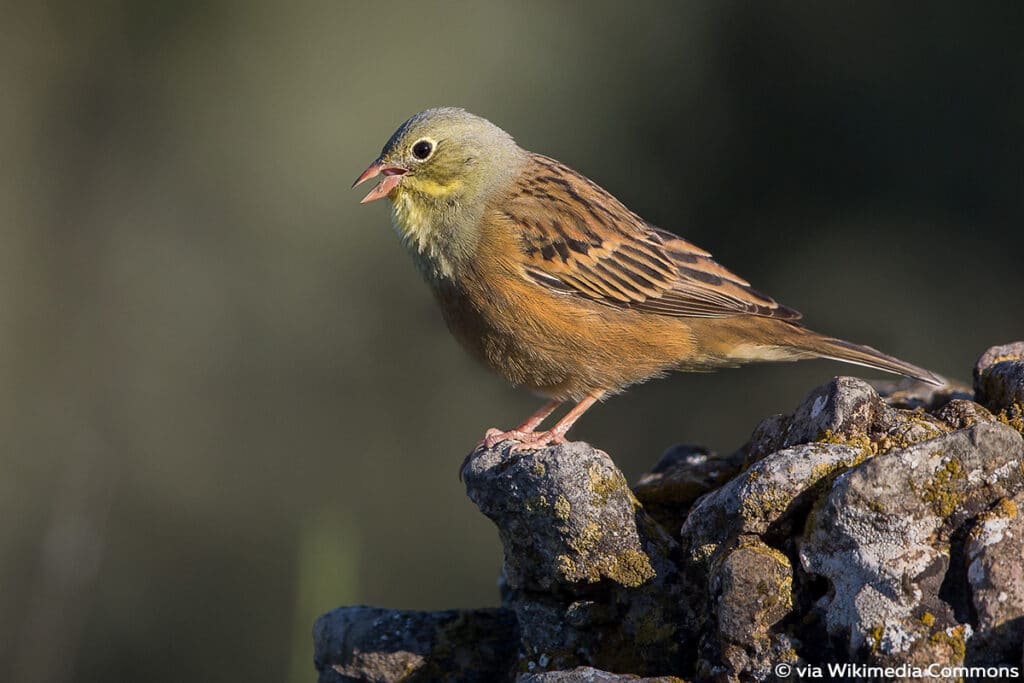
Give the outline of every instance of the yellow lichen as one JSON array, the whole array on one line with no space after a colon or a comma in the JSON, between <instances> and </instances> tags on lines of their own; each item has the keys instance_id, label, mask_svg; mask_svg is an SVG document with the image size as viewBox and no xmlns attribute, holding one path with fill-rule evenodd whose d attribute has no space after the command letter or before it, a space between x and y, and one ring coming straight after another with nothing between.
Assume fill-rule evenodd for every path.
<instances>
[{"instance_id":1,"label":"yellow lichen","mask_svg":"<svg viewBox=\"0 0 1024 683\"><path fill-rule=\"evenodd\" d=\"M956 508L959 502L956 482L965 478L964 468L958 459L952 458L938 469L930 482L924 486L922 500L929 503L937 516L944 517L950 515Z\"/></svg>"},{"instance_id":2,"label":"yellow lichen","mask_svg":"<svg viewBox=\"0 0 1024 683\"><path fill-rule=\"evenodd\" d=\"M846 445L860 449L863 453L864 457L862 460L869 456L874 455L878 453L878 447L866 434L837 434L829 430L825 430L824 434L818 440L819 443L839 445Z\"/></svg>"},{"instance_id":3,"label":"yellow lichen","mask_svg":"<svg viewBox=\"0 0 1024 683\"><path fill-rule=\"evenodd\" d=\"M742 537L736 547L736 549L744 549L754 551L770 557L779 564L788 568L791 566L789 559L785 554L777 549L766 544L757 538L746 537Z\"/></svg>"},{"instance_id":4,"label":"yellow lichen","mask_svg":"<svg viewBox=\"0 0 1024 683\"><path fill-rule=\"evenodd\" d=\"M713 543L709 543L707 544L703 544L694 549L691 555L694 561L703 562L709 559L715 552L718 548L718 545Z\"/></svg>"},{"instance_id":5,"label":"yellow lichen","mask_svg":"<svg viewBox=\"0 0 1024 683\"><path fill-rule=\"evenodd\" d=\"M943 644L949 647L953 654L956 662L962 662L966 653L966 630L963 624L933 633L929 638L930 642L937 644Z\"/></svg>"},{"instance_id":6,"label":"yellow lichen","mask_svg":"<svg viewBox=\"0 0 1024 683\"><path fill-rule=\"evenodd\" d=\"M598 504L603 505L612 494L618 491L628 489L625 479L618 471L614 471L610 474L605 474L603 469L596 464L591 464L588 470L588 476L592 491L596 494Z\"/></svg>"},{"instance_id":7,"label":"yellow lichen","mask_svg":"<svg viewBox=\"0 0 1024 683\"><path fill-rule=\"evenodd\" d=\"M1011 499L1005 498L1001 498L988 510L982 513L978 517L978 522L982 523L998 519L1011 519L1016 517L1018 513L1018 508L1015 502Z\"/></svg>"},{"instance_id":8,"label":"yellow lichen","mask_svg":"<svg viewBox=\"0 0 1024 683\"><path fill-rule=\"evenodd\" d=\"M635 549L628 549L623 551L616 556L609 567L603 572L609 578L627 587L638 587L656 575L647 555Z\"/></svg>"},{"instance_id":9,"label":"yellow lichen","mask_svg":"<svg viewBox=\"0 0 1024 683\"><path fill-rule=\"evenodd\" d=\"M572 510L572 506L569 505L569 501L563 495L559 495L555 500L555 519L564 522L569 521L569 514Z\"/></svg>"},{"instance_id":10,"label":"yellow lichen","mask_svg":"<svg viewBox=\"0 0 1024 683\"><path fill-rule=\"evenodd\" d=\"M881 626L876 626L870 630L867 636L867 641L872 654L877 654L881 646L884 633L884 628Z\"/></svg>"},{"instance_id":11,"label":"yellow lichen","mask_svg":"<svg viewBox=\"0 0 1024 683\"><path fill-rule=\"evenodd\" d=\"M601 527L595 522L591 521L577 534L571 539L570 544L573 549L578 553L583 554L589 553L595 546L602 535Z\"/></svg>"},{"instance_id":12,"label":"yellow lichen","mask_svg":"<svg viewBox=\"0 0 1024 683\"><path fill-rule=\"evenodd\" d=\"M792 501L793 497L775 489L765 489L751 493L741 500L739 508L739 517L745 520L765 518L773 519L786 510Z\"/></svg>"},{"instance_id":13,"label":"yellow lichen","mask_svg":"<svg viewBox=\"0 0 1024 683\"><path fill-rule=\"evenodd\" d=\"M1015 502L1012 499L1004 498L997 502L997 503L993 510L998 510L1001 517L1014 519L1018 513L1018 508Z\"/></svg>"},{"instance_id":14,"label":"yellow lichen","mask_svg":"<svg viewBox=\"0 0 1024 683\"><path fill-rule=\"evenodd\" d=\"M528 498L524 502L525 509L529 512L535 512L547 510L549 506L546 496L542 494L535 497Z\"/></svg>"},{"instance_id":15,"label":"yellow lichen","mask_svg":"<svg viewBox=\"0 0 1024 683\"><path fill-rule=\"evenodd\" d=\"M930 612L926 611L921 616L919 620L923 624L927 627L931 628L934 624L935 620L935 616Z\"/></svg>"},{"instance_id":16,"label":"yellow lichen","mask_svg":"<svg viewBox=\"0 0 1024 683\"><path fill-rule=\"evenodd\" d=\"M1001 411L996 416L997 420L1024 434L1024 406L1017 402L1015 402Z\"/></svg>"}]
</instances>

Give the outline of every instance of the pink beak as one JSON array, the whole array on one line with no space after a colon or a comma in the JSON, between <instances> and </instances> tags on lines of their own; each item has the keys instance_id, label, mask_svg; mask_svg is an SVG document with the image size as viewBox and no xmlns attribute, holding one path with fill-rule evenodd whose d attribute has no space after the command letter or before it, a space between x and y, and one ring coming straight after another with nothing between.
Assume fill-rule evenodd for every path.
<instances>
[{"instance_id":1,"label":"pink beak","mask_svg":"<svg viewBox=\"0 0 1024 683\"><path fill-rule=\"evenodd\" d=\"M397 166L386 164L378 159L374 162L357 178L352 187L356 186L379 175L385 176L359 203L368 203L385 197L395 189L408 169Z\"/></svg>"}]
</instances>

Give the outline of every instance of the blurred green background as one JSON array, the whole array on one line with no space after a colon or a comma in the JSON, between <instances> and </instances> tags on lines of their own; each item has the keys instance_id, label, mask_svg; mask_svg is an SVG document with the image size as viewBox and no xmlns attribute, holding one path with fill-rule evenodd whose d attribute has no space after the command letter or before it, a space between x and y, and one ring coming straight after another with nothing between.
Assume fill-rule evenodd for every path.
<instances>
[{"instance_id":1,"label":"blurred green background","mask_svg":"<svg viewBox=\"0 0 1024 683\"><path fill-rule=\"evenodd\" d=\"M17 683L313 680L309 627L317 614L346 602L428 609L496 604L501 550L492 527L467 500L455 476L458 464L488 426L513 426L539 403L474 365L448 337L430 296L391 230L385 204L361 206L349 187L401 120L430 105L460 105L496 121L527 147L557 157L591 176L652 222L682 234L806 317L808 324L967 380L975 356L989 345L1024 337L1024 40L1024 6L1019 3L661 3L299 2L54 2L7 7L0 29L0 436L0 679ZM763 415L790 411L810 388L851 367L817 362L675 377L635 389L589 412L573 433L606 449L633 479L674 442L700 443L727 452L741 444Z\"/></svg>"}]
</instances>

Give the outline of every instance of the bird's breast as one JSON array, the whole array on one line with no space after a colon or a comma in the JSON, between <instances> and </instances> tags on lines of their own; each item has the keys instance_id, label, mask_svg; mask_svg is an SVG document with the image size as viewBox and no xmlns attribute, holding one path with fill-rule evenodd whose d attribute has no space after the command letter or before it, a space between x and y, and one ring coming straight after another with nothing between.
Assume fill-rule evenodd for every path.
<instances>
[{"instance_id":1,"label":"bird's breast","mask_svg":"<svg viewBox=\"0 0 1024 683\"><path fill-rule=\"evenodd\" d=\"M560 400L578 399L596 388L612 392L670 369L691 346L681 321L655 316L634 320L632 314L568 295L549 292L502 265L502 259L480 255L475 269L454 280L442 280L433 287L449 330L469 353L512 383Z\"/></svg>"},{"instance_id":2,"label":"bird's breast","mask_svg":"<svg viewBox=\"0 0 1024 683\"><path fill-rule=\"evenodd\" d=\"M455 274L455 265L450 245L446 243L444 223L437 211L412 197L410 193L396 192L392 202L392 224L419 269L431 283L439 279L453 279Z\"/></svg>"}]
</instances>

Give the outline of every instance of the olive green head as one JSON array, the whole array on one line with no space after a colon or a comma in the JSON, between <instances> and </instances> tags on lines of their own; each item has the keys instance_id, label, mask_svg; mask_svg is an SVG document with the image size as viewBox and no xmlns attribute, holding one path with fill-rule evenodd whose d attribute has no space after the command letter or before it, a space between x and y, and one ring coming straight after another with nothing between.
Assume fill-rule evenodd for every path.
<instances>
[{"instance_id":1,"label":"olive green head","mask_svg":"<svg viewBox=\"0 0 1024 683\"><path fill-rule=\"evenodd\" d=\"M451 277L458 267L472 257L479 238L484 213L491 200L511 185L519 173L527 155L506 132L484 119L458 108L434 108L418 113L401 125L384 146L380 155L357 180L355 185L380 175L384 177L364 199L363 204L388 196L393 205L393 224L418 265L431 281Z\"/></svg>"},{"instance_id":2,"label":"olive green head","mask_svg":"<svg viewBox=\"0 0 1024 683\"><path fill-rule=\"evenodd\" d=\"M472 202L518 169L517 162L523 153L508 133L486 120L459 108L446 107L429 109L412 116L399 127L384 146L379 157L356 183L382 173L385 177L364 201L372 201L387 195L394 201L403 194L416 203L442 203L450 206L456 203Z\"/></svg>"}]
</instances>

